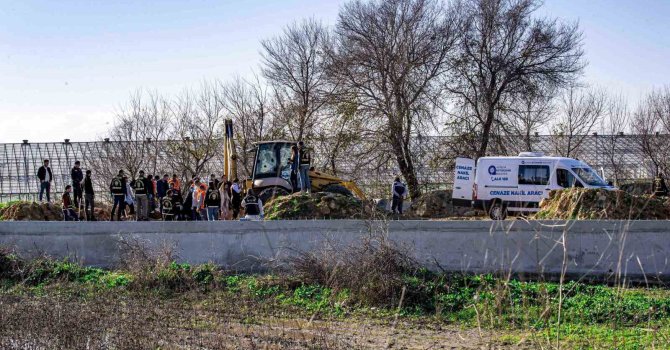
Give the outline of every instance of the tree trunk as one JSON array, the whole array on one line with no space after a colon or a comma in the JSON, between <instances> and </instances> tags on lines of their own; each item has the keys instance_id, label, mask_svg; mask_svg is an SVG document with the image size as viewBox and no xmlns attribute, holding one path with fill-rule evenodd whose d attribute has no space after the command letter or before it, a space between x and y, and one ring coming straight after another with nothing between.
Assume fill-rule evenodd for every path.
<instances>
[{"instance_id":1,"label":"tree trunk","mask_svg":"<svg viewBox=\"0 0 670 350\"><path fill-rule=\"evenodd\" d=\"M402 175L406 180L411 200L420 197L421 192L412 159L408 156L408 152L409 147L402 142L401 139L392 136L390 142L396 156L396 159Z\"/></svg>"},{"instance_id":2,"label":"tree trunk","mask_svg":"<svg viewBox=\"0 0 670 350\"><path fill-rule=\"evenodd\" d=\"M491 106L489 106L485 123L484 122L482 133L482 138L480 143L480 147L477 153L477 158L486 156L487 151L489 142L490 134L494 119L495 115L494 114L494 108Z\"/></svg>"}]
</instances>

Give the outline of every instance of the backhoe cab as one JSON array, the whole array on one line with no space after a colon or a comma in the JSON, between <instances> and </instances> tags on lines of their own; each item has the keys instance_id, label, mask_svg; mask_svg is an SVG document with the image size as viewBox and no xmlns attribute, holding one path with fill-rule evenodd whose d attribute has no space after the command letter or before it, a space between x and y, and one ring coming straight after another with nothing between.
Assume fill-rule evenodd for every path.
<instances>
[{"instance_id":1,"label":"backhoe cab","mask_svg":"<svg viewBox=\"0 0 670 350\"><path fill-rule=\"evenodd\" d=\"M299 188L293 188L291 181L291 168L290 159L292 146L297 145L295 141L267 141L257 143L251 151L255 153L252 177L245 184L245 188L253 188L264 203L275 197L290 194L300 190ZM345 181L335 176L311 170L309 174L311 181L311 192L332 192L350 196L354 195L360 199L364 199L364 194L353 182Z\"/></svg>"},{"instance_id":2,"label":"backhoe cab","mask_svg":"<svg viewBox=\"0 0 670 350\"><path fill-rule=\"evenodd\" d=\"M244 182L244 190L252 188L265 204L274 197L291 194L299 190L291 185L291 172L290 167L291 147L298 144L293 141L266 141L254 144L254 148L248 151L255 153L253 172L250 178ZM311 182L311 192L332 192L350 196L354 195L360 199L365 199L364 194L354 182L343 180L335 176L315 171L310 169L309 174ZM233 127L232 120L226 119L224 127L224 175L231 180L237 178L237 157L233 134Z\"/></svg>"}]
</instances>

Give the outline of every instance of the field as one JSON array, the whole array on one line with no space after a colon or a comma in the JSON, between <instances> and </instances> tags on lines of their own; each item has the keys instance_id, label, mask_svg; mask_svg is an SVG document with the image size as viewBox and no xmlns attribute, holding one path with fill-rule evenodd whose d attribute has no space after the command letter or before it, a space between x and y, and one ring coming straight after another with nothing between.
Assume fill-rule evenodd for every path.
<instances>
[{"instance_id":1,"label":"field","mask_svg":"<svg viewBox=\"0 0 670 350\"><path fill-rule=\"evenodd\" d=\"M137 246L129 247L124 264L114 271L85 267L68 260L55 260L48 257L25 259L3 247L0 255L0 349L280 349L371 349L388 348L411 349L551 348L626 349L666 348L670 342L670 290L659 287L632 287L593 285L581 283L527 282L491 275L460 275L432 273L414 265L395 247L375 245L353 251L333 269L321 255L295 257L290 271L276 271L270 274L250 275L221 270L210 264L194 266L176 262L169 251L148 252Z\"/></svg>"}]
</instances>

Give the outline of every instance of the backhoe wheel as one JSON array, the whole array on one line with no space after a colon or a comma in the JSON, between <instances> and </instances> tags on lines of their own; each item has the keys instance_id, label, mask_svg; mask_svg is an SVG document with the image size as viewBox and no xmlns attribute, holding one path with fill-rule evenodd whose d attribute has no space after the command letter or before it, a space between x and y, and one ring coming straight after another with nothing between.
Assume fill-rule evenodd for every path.
<instances>
[{"instance_id":1,"label":"backhoe wheel","mask_svg":"<svg viewBox=\"0 0 670 350\"><path fill-rule=\"evenodd\" d=\"M262 190L258 195L258 196L264 204L268 203L268 202L277 197L289 195L290 194L288 190L287 190L282 187L275 186L273 187L269 187Z\"/></svg>"},{"instance_id":2,"label":"backhoe wheel","mask_svg":"<svg viewBox=\"0 0 670 350\"><path fill-rule=\"evenodd\" d=\"M497 200L491 203L489 210L489 215L492 220L505 220L505 219L507 215L507 209L503 204L501 201Z\"/></svg>"},{"instance_id":3,"label":"backhoe wheel","mask_svg":"<svg viewBox=\"0 0 670 350\"><path fill-rule=\"evenodd\" d=\"M330 184L332 185L327 185L323 190L322 192L327 192L339 194L349 197L352 197L353 195L351 191L345 187L341 185L337 184Z\"/></svg>"}]
</instances>

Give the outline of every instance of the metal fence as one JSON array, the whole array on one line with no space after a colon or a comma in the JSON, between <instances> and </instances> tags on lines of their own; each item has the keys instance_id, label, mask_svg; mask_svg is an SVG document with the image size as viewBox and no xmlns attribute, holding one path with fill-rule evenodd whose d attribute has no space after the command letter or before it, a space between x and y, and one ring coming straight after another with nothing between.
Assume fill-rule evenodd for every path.
<instances>
[{"instance_id":1,"label":"metal fence","mask_svg":"<svg viewBox=\"0 0 670 350\"><path fill-rule=\"evenodd\" d=\"M110 156L110 141L88 142L65 142L45 143L10 143L0 144L0 202L15 200L37 200L39 184L36 174L44 159L49 159L54 177L52 193L61 193L66 185L70 183L70 170L75 160L80 160L84 169L92 168L98 158ZM564 136L550 135L534 135L522 142L522 138L510 138L495 141L490 148L496 155L510 155L526 150L541 151L548 155L563 155L569 150L571 156L585 161L608 178L613 178L616 172L619 179L647 179L653 177L655 170L650 160L645 156L637 135L590 135L566 140ZM313 156L316 167L328 163L330 168L334 165L338 175L355 181L371 197L378 198L386 196L393 177L400 174L395 158L391 151L382 147L364 152L356 149L345 150L336 157L330 157L316 149ZM416 137L412 142L412 156L422 190L451 187L454 159L464 153L459 147L461 140L448 136ZM221 152L207 162L202 175L221 172L223 160ZM155 168L171 173L167 159L170 155L165 152L157 152L152 155ZM106 184L110 179L98 179L95 184L102 197L106 197ZM160 150L162 141L154 141ZM670 136L660 135L670 142ZM245 167L239 166L243 176Z\"/></svg>"}]
</instances>

